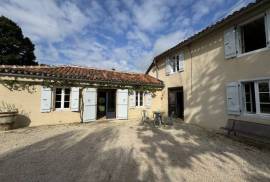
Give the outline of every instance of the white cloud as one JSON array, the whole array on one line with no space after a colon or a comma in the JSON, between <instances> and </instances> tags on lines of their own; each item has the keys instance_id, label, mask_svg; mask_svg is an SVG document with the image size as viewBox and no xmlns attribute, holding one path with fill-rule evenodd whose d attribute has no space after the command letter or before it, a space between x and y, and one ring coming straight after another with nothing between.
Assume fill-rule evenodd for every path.
<instances>
[{"instance_id":1,"label":"white cloud","mask_svg":"<svg viewBox=\"0 0 270 182\"><path fill-rule=\"evenodd\" d=\"M195 23L201 19L202 17L206 15L217 6L218 6L224 3L224 0L198 0L200 1L196 1L193 5L192 8L193 14L194 12L193 17L193 23Z\"/></svg>"},{"instance_id":2,"label":"white cloud","mask_svg":"<svg viewBox=\"0 0 270 182\"><path fill-rule=\"evenodd\" d=\"M153 31L156 29L162 28L162 27L166 26L166 20L170 14L169 10L170 10L168 6L169 4L162 0L156 1L149 0L145 0L142 4L138 5L138 4L133 5L132 10L135 20L136 23L140 29L149 31Z\"/></svg>"},{"instance_id":3,"label":"white cloud","mask_svg":"<svg viewBox=\"0 0 270 182\"><path fill-rule=\"evenodd\" d=\"M190 29L184 29L182 30L181 30L167 34L167 35L162 36L155 42L153 52L154 50L154 54L158 54L174 46L178 43L182 41L194 31Z\"/></svg>"},{"instance_id":4,"label":"white cloud","mask_svg":"<svg viewBox=\"0 0 270 182\"><path fill-rule=\"evenodd\" d=\"M45 40L49 42L53 42L62 41L66 37L70 35L83 29L87 25L89 20L80 10L75 4L67 1L59 5L55 1L51 0L38 0L40 1L32 0L15 0L11 1L7 1L3 2L0 6L0 14L9 17L23 27L24 34L30 37L36 41Z\"/></svg>"},{"instance_id":5,"label":"white cloud","mask_svg":"<svg viewBox=\"0 0 270 182\"><path fill-rule=\"evenodd\" d=\"M147 47L151 46L152 43L151 42L149 38L146 34L139 30L134 30L136 31L129 31L127 34L127 38L130 40L136 41L143 44L143 46Z\"/></svg>"}]
</instances>

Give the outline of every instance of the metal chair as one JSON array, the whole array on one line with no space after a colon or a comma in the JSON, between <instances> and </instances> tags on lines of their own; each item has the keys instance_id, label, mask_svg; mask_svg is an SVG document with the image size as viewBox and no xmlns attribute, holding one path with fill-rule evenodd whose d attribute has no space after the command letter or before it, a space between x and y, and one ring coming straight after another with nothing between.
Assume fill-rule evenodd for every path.
<instances>
[{"instance_id":1,"label":"metal chair","mask_svg":"<svg viewBox=\"0 0 270 182\"><path fill-rule=\"evenodd\" d=\"M175 117L175 113L173 110L172 112L168 118L167 123L167 125L173 125L173 124Z\"/></svg>"},{"instance_id":2,"label":"metal chair","mask_svg":"<svg viewBox=\"0 0 270 182\"><path fill-rule=\"evenodd\" d=\"M163 124L162 117L162 113L160 112L157 112L153 113L154 120L153 124L155 125L153 126L161 126L162 122Z\"/></svg>"},{"instance_id":3,"label":"metal chair","mask_svg":"<svg viewBox=\"0 0 270 182\"><path fill-rule=\"evenodd\" d=\"M142 116L141 121L143 125L148 119L148 115L146 110L142 110L142 114L141 112Z\"/></svg>"}]
</instances>

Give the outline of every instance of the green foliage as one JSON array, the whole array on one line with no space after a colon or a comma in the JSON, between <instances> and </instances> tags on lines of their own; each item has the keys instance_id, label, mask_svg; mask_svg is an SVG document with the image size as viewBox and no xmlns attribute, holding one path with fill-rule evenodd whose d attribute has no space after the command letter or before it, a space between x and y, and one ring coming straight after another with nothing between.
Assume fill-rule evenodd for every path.
<instances>
[{"instance_id":1,"label":"green foliage","mask_svg":"<svg viewBox=\"0 0 270 182\"><path fill-rule=\"evenodd\" d=\"M0 20L0 64L11 65L37 65L37 62L35 62L34 47L34 46L29 38L23 36L21 28L15 23L9 19L1 15Z\"/></svg>"}]
</instances>

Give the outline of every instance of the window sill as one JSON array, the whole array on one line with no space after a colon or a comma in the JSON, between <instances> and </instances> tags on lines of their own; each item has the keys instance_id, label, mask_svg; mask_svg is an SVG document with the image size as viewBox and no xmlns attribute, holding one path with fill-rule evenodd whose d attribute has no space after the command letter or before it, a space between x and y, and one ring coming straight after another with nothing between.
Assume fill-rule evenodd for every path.
<instances>
[{"instance_id":1,"label":"window sill","mask_svg":"<svg viewBox=\"0 0 270 182\"><path fill-rule=\"evenodd\" d=\"M270 118L270 114L257 114L243 113L243 115L241 116L255 119L265 119L269 120Z\"/></svg>"},{"instance_id":2,"label":"window sill","mask_svg":"<svg viewBox=\"0 0 270 182\"><path fill-rule=\"evenodd\" d=\"M241 53L237 55L237 58L239 58L250 55L256 53L258 53L269 50L270 48L270 47L267 47L263 48L252 51L245 53Z\"/></svg>"},{"instance_id":3,"label":"window sill","mask_svg":"<svg viewBox=\"0 0 270 182\"><path fill-rule=\"evenodd\" d=\"M178 70L180 71L173 72L168 75L175 75L173 74L184 72L184 70Z\"/></svg>"},{"instance_id":4,"label":"window sill","mask_svg":"<svg viewBox=\"0 0 270 182\"><path fill-rule=\"evenodd\" d=\"M59 112L64 112L71 111L71 109L69 108L55 108L54 111Z\"/></svg>"},{"instance_id":5,"label":"window sill","mask_svg":"<svg viewBox=\"0 0 270 182\"><path fill-rule=\"evenodd\" d=\"M136 106L133 108L140 109L145 108L145 106Z\"/></svg>"}]
</instances>

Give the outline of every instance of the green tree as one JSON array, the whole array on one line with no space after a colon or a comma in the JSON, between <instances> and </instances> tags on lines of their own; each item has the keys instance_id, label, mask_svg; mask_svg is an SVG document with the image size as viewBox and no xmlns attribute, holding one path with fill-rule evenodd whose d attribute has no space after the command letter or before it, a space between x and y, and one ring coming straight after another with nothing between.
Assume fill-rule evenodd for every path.
<instances>
[{"instance_id":1,"label":"green tree","mask_svg":"<svg viewBox=\"0 0 270 182\"><path fill-rule=\"evenodd\" d=\"M21 28L15 23L9 19L1 15L0 20L0 64L11 65L37 65L36 58L34 54L34 50L35 48L33 44L29 38L23 36Z\"/></svg>"}]
</instances>

